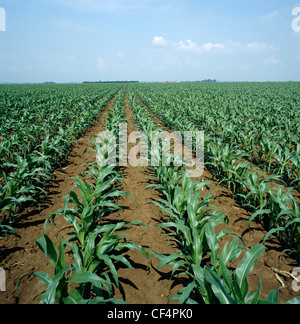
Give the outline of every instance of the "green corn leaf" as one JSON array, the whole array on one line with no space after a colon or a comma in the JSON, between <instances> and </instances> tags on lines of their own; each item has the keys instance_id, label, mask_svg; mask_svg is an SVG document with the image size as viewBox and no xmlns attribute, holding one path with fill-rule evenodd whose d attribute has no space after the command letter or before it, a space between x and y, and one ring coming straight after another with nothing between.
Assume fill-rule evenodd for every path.
<instances>
[{"instance_id":1,"label":"green corn leaf","mask_svg":"<svg viewBox=\"0 0 300 324\"><path fill-rule=\"evenodd\" d=\"M214 230L209 222L205 225L205 236L209 247L211 251L211 260L215 268L219 267L218 266L218 260L219 246L217 238Z\"/></svg>"},{"instance_id":2,"label":"green corn leaf","mask_svg":"<svg viewBox=\"0 0 300 324\"><path fill-rule=\"evenodd\" d=\"M235 237L228 246L228 242L227 241L221 253L220 258L224 264L226 266L227 266L229 262L233 261L239 257L241 253L242 249L246 248L245 247L241 245L239 245L239 238L237 237Z\"/></svg>"},{"instance_id":3,"label":"green corn leaf","mask_svg":"<svg viewBox=\"0 0 300 324\"><path fill-rule=\"evenodd\" d=\"M134 271L134 269L128 260L122 255L111 255L110 258L115 260L116 261L123 263L125 265L129 268Z\"/></svg>"},{"instance_id":4,"label":"green corn leaf","mask_svg":"<svg viewBox=\"0 0 300 324\"><path fill-rule=\"evenodd\" d=\"M70 271L73 268L66 268L62 270L54 277L52 278L51 279L48 284L48 287L40 302L42 304L54 304L58 287L66 272Z\"/></svg>"},{"instance_id":5,"label":"green corn leaf","mask_svg":"<svg viewBox=\"0 0 300 324\"><path fill-rule=\"evenodd\" d=\"M278 292L277 290L273 290L268 294L267 301L274 304L278 304L279 303L278 296Z\"/></svg>"},{"instance_id":6,"label":"green corn leaf","mask_svg":"<svg viewBox=\"0 0 300 324\"><path fill-rule=\"evenodd\" d=\"M300 297L295 297L297 298L294 298L291 300L285 303L287 305L299 305L300 303Z\"/></svg>"},{"instance_id":7,"label":"green corn leaf","mask_svg":"<svg viewBox=\"0 0 300 324\"><path fill-rule=\"evenodd\" d=\"M255 305L259 303L259 299L262 289L262 282L260 278L258 278L259 280L259 285L258 289L254 292L248 292L248 293L245 298L245 303L247 304L251 304Z\"/></svg>"},{"instance_id":8,"label":"green corn leaf","mask_svg":"<svg viewBox=\"0 0 300 324\"><path fill-rule=\"evenodd\" d=\"M266 214L270 214L271 212L271 210L269 209L261 209L257 211L249 218L248 225L250 229L251 222L252 223L257 216L260 216Z\"/></svg>"},{"instance_id":9,"label":"green corn leaf","mask_svg":"<svg viewBox=\"0 0 300 324\"><path fill-rule=\"evenodd\" d=\"M226 291L220 277L218 277L216 273L207 267L204 270L204 274L205 280L209 282L214 293L218 299L221 305L222 304L235 304L235 302L234 301Z\"/></svg>"},{"instance_id":10,"label":"green corn leaf","mask_svg":"<svg viewBox=\"0 0 300 324\"><path fill-rule=\"evenodd\" d=\"M76 290L71 290L68 296L68 297L63 298L63 300L64 304L69 305L79 305L88 304L89 302L89 300L84 300L80 293Z\"/></svg>"},{"instance_id":11,"label":"green corn leaf","mask_svg":"<svg viewBox=\"0 0 300 324\"><path fill-rule=\"evenodd\" d=\"M108 281L103 278L100 277L96 274L89 272L79 272L81 273L77 273L68 278L67 282L72 283L70 282L79 283L91 283L96 286L96 287L101 288L110 282L108 282Z\"/></svg>"},{"instance_id":12,"label":"green corn leaf","mask_svg":"<svg viewBox=\"0 0 300 324\"><path fill-rule=\"evenodd\" d=\"M221 274L223 277L225 281L225 282L233 295L234 295L234 284L232 278L232 271L228 270L221 258L220 262L220 266Z\"/></svg>"},{"instance_id":13,"label":"green corn leaf","mask_svg":"<svg viewBox=\"0 0 300 324\"><path fill-rule=\"evenodd\" d=\"M191 292L192 294L193 289L197 286L195 282L191 282L188 286L184 288L183 292L180 297L179 302L179 304L184 304L190 296Z\"/></svg>"},{"instance_id":14,"label":"green corn leaf","mask_svg":"<svg viewBox=\"0 0 300 324\"><path fill-rule=\"evenodd\" d=\"M277 233L277 236L279 232L284 232L285 230L285 228L283 227L276 227L278 228L274 228L269 231L264 237L263 242L264 245L269 238L270 237L275 233Z\"/></svg>"},{"instance_id":15,"label":"green corn leaf","mask_svg":"<svg viewBox=\"0 0 300 324\"><path fill-rule=\"evenodd\" d=\"M113 262L109 256L107 255L103 255L99 253L97 255L99 259L99 260L103 260L106 265L107 265L111 272L114 278L116 284L119 289L119 282L117 272Z\"/></svg>"},{"instance_id":16,"label":"green corn leaf","mask_svg":"<svg viewBox=\"0 0 300 324\"><path fill-rule=\"evenodd\" d=\"M235 275L235 280L240 290L241 290L242 298L246 298L245 297L248 291L248 287L247 278L248 276L252 271L255 263L260 256L261 254L265 252L265 247L262 245L257 245L247 252L243 259L239 264L236 270Z\"/></svg>"},{"instance_id":17,"label":"green corn leaf","mask_svg":"<svg viewBox=\"0 0 300 324\"><path fill-rule=\"evenodd\" d=\"M36 241L36 242L38 246L46 256L50 258L50 262L53 268L57 267L56 266L57 260L57 253L56 248L54 244L51 240L46 234Z\"/></svg>"},{"instance_id":18,"label":"green corn leaf","mask_svg":"<svg viewBox=\"0 0 300 324\"><path fill-rule=\"evenodd\" d=\"M57 262L55 269L55 274L57 274L62 270L66 268L66 262L65 258L64 243L63 244L62 239L60 236L60 244L58 248L58 250L59 254Z\"/></svg>"},{"instance_id":19,"label":"green corn leaf","mask_svg":"<svg viewBox=\"0 0 300 324\"><path fill-rule=\"evenodd\" d=\"M26 277L34 276L38 276L40 280L44 285L48 286L52 278L49 274L42 272L38 272L36 273L23 275L18 281L16 287L16 292L18 291L21 281Z\"/></svg>"}]
</instances>

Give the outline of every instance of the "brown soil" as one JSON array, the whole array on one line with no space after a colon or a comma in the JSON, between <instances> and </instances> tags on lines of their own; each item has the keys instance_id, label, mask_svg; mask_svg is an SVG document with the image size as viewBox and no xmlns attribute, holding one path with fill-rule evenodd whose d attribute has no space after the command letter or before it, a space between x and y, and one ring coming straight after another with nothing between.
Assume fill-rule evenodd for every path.
<instances>
[{"instance_id":1,"label":"brown soil","mask_svg":"<svg viewBox=\"0 0 300 324\"><path fill-rule=\"evenodd\" d=\"M85 149L90 146L90 139L104 128L104 116L113 105L111 100L104 111L99 117L99 124L90 128L84 137L79 140L79 145L74 148L67 163L65 168L55 171L56 180L52 183L48 193L49 197L40 210L35 206L22 215L23 222L17 227L18 237L10 236L5 240L0 241L0 266L6 270L6 292L0 292L0 304L38 304L41 298L41 294L45 291L45 287L37 277L24 278L17 293L16 285L21 276L31 273L43 271L52 274L53 270L49 264L49 261L37 247L36 240L45 234L44 229L44 221L54 212L63 207L63 197L68 194L76 181L72 178L84 172L86 168L84 164L93 163L96 158L94 152L89 150L84 154ZM177 293L178 287L174 281L169 280L171 268L164 268L162 273L157 271L159 261L151 254L149 247L162 254L171 254L175 251L168 242L170 237L157 227L161 217L159 208L150 202L159 196L152 190L145 190L147 184L147 174L150 170L132 167L131 166L121 169L126 183L124 190L133 196L136 201L129 197L122 198L119 202L125 209L121 214L111 215L110 220L116 218L120 221L139 221L145 224L148 228L135 226L126 232L134 242L144 247L149 254L149 262L140 252L134 251L127 252L135 271L124 268L119 269L118 274L120 282L120 291L116 290L115 298L124 300L129 304L166 304L170 296ZM64 240L72 233L72 229L66 222L63 217L56 217L55 226L48 230L48 234L56 246L58 246L60 237ZM128 134L134 130L134 124L129 105L126 100L126 116L128 120ZM74 261L69 257L69 263Z\"/></svg>"},{"instance_id":2,"label":"brown soil","mask_svg":"<svg viewBox=\"0 0 300 324\"><path fill-rule=\"evenodd\" d=\"M44 221L54 212L63 207L63 198L70 190L74 184L74 177L85 171L84 163L90 163L95 161L95 153L89 150L83 154L86 149L90 144L90 138L104 129L104 117L108 110L113 107L113 101L110 101L104 111L100 115L97 124L89 129L85 136L79 140L79 144L73 150L64 168L55 171L56 179L49 188L49 198L41 206L40 211L36 205L23 214L23 222L17 226L18 237L10 235L7 239L0 241L0 266L6 270L6 292L0 292L0 304L24 304L39 303L41 295L45 291L45 287L37 277L24 278L18 291L15 290L18 279L25 274L42 271L52 274L53 270L44 255L38 248L35 241L44 234ZM137 203L129 197L123 198L118 202L126 208L120 214L110 215L111 219L143 222L149 230L142 226L134 226L126 232L134 242L143 246L149 253L150 263L138 252L131 250L128 254L135 270L120 267L118 274L120 281L120 291L116 290L115 298L120 298L130 304L166 304L170 296L176 294L181 285L175 280L170 280L170 267L163 267L160 271L156 271L159 261L149 252L149 246L157 252L168 255L176 252L170 241L170 236L156 226L162 221L162 216L158 207L151 203L152 199L159 199L158 193L153 190L146 190L148 174L152 172L150 168L135 168L130 166L122 169L126 185L125 190L135 198ZM278 277L287 287L279 292L280 304L300 295L291 289L293 279L285 277L281 274L275 276L274 269L290 272L297 266L288 258L280 258L283 249L276 240L267 243L268 249L259 260L249 279L250 289L256 289L258 284L257 274L262 280L263 286L262 298L265 298L270 290L277 289L281 286ZM220 186L214 181L210 188L214 195L212 203L228 216L230 222L228 230L233 231L242 237L247 246L251 247L261 243L266 231L258 224L252 224L248 231L248 220L251 215L244 209L237 205L233 199L232 192ZM56 227L48 230L48 234L57 246L61 235L64 240L71 234L72 230L62 217L56 219ZM128 134L134 130L134 122L130 106L125 97L125 110L128 121ZM206 169L201 180L213 180L212 176ZM156 122L160 122L158 118L153 115Z\"/></svg>"},{"instance_id":3,"label":"brown soil","mask_svg":"<svg viewBox=\"0 0 300 324\"><path fill-rule=\"evenodd\" d=\"M249 281L249 290L256 290L258 287L258 280L257 276L261 278L263 287L262 291L261 298L266 299L271 290L279 290L283 283L285 287L279 291L279 302L283 303L293 298L300 296L300 292L293 291L292 286L293 279L282 272L283 271L290 273L299 265L282 253L284 249L277 240L269 240L266 244L267 250L259 259L248 279ZM249 229L248 222L252 214L237 204L234 199L231 191L224 187L217 184L212 174L205 168L205 169L200 181L212 181L209 187L214 196L211 203L227 216L229 220L229 227L220 226L219 230L225 230L235 233L244 240L246 246L250 248L258 244L262 244L263 239L266 233L262 226L253 222ZM172 130L168 129L163 123L151 110L148 106L144 104L140 97L136 94L140 102L148 109L151 114L153 121L163 129L172 132ZM224 245L228 239L230 241L233 237L227 235L223 240ZM235 268L240 260L244 253L242 253L241 257L234 262L233 267ZM294 196L299 200L299 193L293 192ZM210 193L206 190L204 190L203 195Z\"/></svg>"},{"instance_id":4,"label":"brown soil","mask_svg":"<svg viewBox=\"0 0 300 324\"><path fill-rule=\"evenodd\" d=\"M121 219L128 222L135 221L140 221L148 227L140 226L138 227L134 226L126 232L134 242L144 247L149 254L149 262L140 252L134 251L129 252L130 259L134 265L134 271L127 268L119 269L118 274L120 278L121 286L120 292L117 291L116 298L123 299L129 304L167 304L170 296L176 294L179 288L173 280L170 280L170 272L173 268L167 267L163 268L160 272L156 270L160 262L149 250L149 246L155 251L162 254L172 254L177 252L169 242L170 237L156 226L161 220L160 209L152 203L152 199L159 199L158 193L152 189L144 190L150 184L147 182L148 176L151 172L151 168L135 168L130 165L122 170L126 185L125 190L136 199L136 203L131 197L126 197L118 202L127 209L120 213ZM131 110L126 96L125 101L125 112L128 123L128 135L136 130ZM129 151L137 144L128 144L128 153Z\"/></svg>"},{"instance_id":5,"label":"brown soil","mask_svg":"<svg viewBox=\"0 0 300 324\"><path fill-rule=\"evenodd\" d=\"M113 100L111 100L100 115L95 124L86 132L85 136L78 140L78 144L72 151L63 168L54 171L55 180L50 183L48 189L48 199L40 207L40 211L38 206L33 206L21 215L22 222L15 227L18 237L12 235L8 236L6 240L0 240L0 267L5 269L6 275L6 292L0 292L0 304L26 304L39 303L41 298L40 294L45 291L45 287L37 277L23 278L17 293L16 288L18 280L24 275L36 272L46 272L52 275L54 271L49 264L49 261L39 249L36 244L36 240L45 234L44 229L44 222L51 214L59 209L63 208L63 197L68 194L75 182L73 178L85 171L86 167L83 163L91 163L96 161L95 153L90 150L84 151L91 146L91 139L103 129L105 116L107 112L112 106ZM64 241L71 233L71 228L66 222L63 217L56 217L55 221L56 226L48 230L48 235L58 247L59 241L61 235Z\"/></svg>"}]
</instances>

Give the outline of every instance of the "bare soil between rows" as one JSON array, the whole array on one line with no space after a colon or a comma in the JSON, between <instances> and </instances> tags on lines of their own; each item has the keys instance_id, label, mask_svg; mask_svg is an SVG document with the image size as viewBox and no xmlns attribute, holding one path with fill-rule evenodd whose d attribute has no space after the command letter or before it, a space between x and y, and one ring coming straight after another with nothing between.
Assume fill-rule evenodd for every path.
<instances>
[{"instance_id":1,"label":"bare soil between rows","mask_svg":"<svg viewBox=\"0 0 300 324\"><path fill-rule=\"evenodd\" d=\"M90 127L83 137L78 140L78 144L73 149L67 161L64 161L64 167L54 170L55 180L50 182L47 190L48 198L38 206L32 206L20 216L21 222L15 226L18 236L10 235L6 239L0 240L0 267L4 269L6 274L6 292L0 292L0 304L38 304L46 287L40 281L38 277L33 276L23 279L16 293L16 287L18 280L24 275L39 272L46 272L53 276L53 268L49 265L49 260L39 249L35 241L45 234L44 227L45 220L53 213L63 207L63 197L69 193L70 189L74 186L75 182L73 178L84 172L86 168L85 164L91 163L95 162L96 158L94 152L86 149L91 147L91 139L101 131L104 126L105 116L113 104L113 100L110 100L97 119L94 125ZM72 229L63 217L56 217L55 222L55 227L51 226L47 233L57 247L61 236L64 241L72 232Z\"/></svg>"},{"instance_id":2,"label":"bare soil between rows","mask_svg":"<svg viewBox=\"0 0 300 324\"><path fill-rule=\"evenodd\" d=\"M300 296L300 292L292 290L293 278L286 274L291 273L295 268L299 268L299 265L282 252L285 250L277 239L269 239L265 245L267 250L259 259L248 279L249 286L249 290L256 290L259 284L258 277L262 280L262 291L261 298L266 299L271 290L279 290L279 303L283 303ZM252 214L241 206L234 200L232 192L223 186L218 185L213 176L205 166L203 175L196 180L201 181L210 181L209 187L214 196L210 203L215 206L228 217L229 223L228 227L221 226L217 229L236 233L244 242L247 247L250 248L258 244L262 244L264 237L267 233L261 225L253 222L249 228L248 222ZM142 100L139 96L135 93L140 102L148 110L152 117L153 121L166 131L172 132L153 112ZM244 254L243 252L241 257L232 264L233 270L237 266ZM231 240L234 236L226 236L223 240L223 244ZM299 193L293 192L296 199L299 199ZM204 189L203 196L210 192Z\"/></svg>"},{"instance_id":3,"label":"bare soil between rows","mask_svg":"<svg viewBox=\"0 0 300 324\"><path fill-rule=\"evenodd\" d=\"M99 116L97 121L78 142L78 146L73 149L65 167L54 172L56 179L50 185L48 189L48 198L40 207L34 206L22 215L23 221L16 228L19 237L11 235L5 240L0 240L0 268L4 268L6 273L6 292L0 292L0 304L38 304L46 288L37 277L30 277L23 280L17 293L16 284L20 277L26 274L42 271L53 275L53 270L49 264L48 260L36 245L36 240L45 234L44 229L44 221L54 212L63 207L63 197L68 194L75 182L73 178L86 170L84 163L93 163L96 158L94 152L87 150L84 155L86 148L90 146L90 138L97 134L104 129L105 114L113 107L113 99ZM127 252L135 270L124 268L117 269L120 282L120 290L116 289L115 297L124 300L129 304L167 304L169 297L177 293L181 286L180 281L175 278L170 280L171 268L165 267L157 271L159 261L150 253L149 246L157 252L168 255L176 252L169 235L156 226L167 216L161 214L159 208L152 203L152 199L159 199L159 194L153 190L145 190L148 184L148 176L151 172L150 168L137 168L129 166L121 169L126 185L123 189L134 197L136 201L129 197L122 198L119 202L125 209L119 213L111 215L108 219L126 221L139 221L144 223L148 228L141 226L134 226L126 232L134 242L144 247L149 254L149 261L137 251ZM263 286L262 298L266 298L270 290L277 289L284 283L285 288L281 289L279 295L280 304L300 295L292 289L292 279L276 273L276 270L290 272L297 266L291 259L281 256L283 249L276 240L267 243L268 249L259 260L252 273L249 277L249 287L253 290L258 287L257 275L261 278ZM213 181L210 188L214 195L212 203L229 217L229 226L226 230L233 231L242 237L247 246L251 247L261 243L265 233L264 229L258 224L253 224L248 230L248 220L251 215L247 211L236 204L230 191L223 187L217 185L209 171L205 170L201 180ZM56 219L56 226L48 230L48 234L57 247L60 238L65 239L71 234L72 229L62 217ZM130 105L125 97L125 111L128 122L128 133L136 130ZM153 115L155 121L162 124L157 117ZM72 262L71 256L67 261ZM203 196L208 192L204 191Z\"/></svg>"},{"instance_id":4,"label":"bare soil between rows","mask_svg":"<svg viewBox=\"0 0 300 324\"><path fill-rule=\"evenodd\" d=\"M84 172L88 163L92 163L96 161L95 153L86 149L91 146L90 140L105 128L105 116L114 104L112 99L98 118L98 123L89 129L85 136L78 141L78 145L73 149L65 167L54 172L56 178L48 188L48 198L43 205L40 211L35 205L22 214L22 222L16 226L18 237L10 235L7 239L0 241L0 267L4 268L6 273L6 292L0 292L0 304L38 304L46 288L40 281L38 277L33 276L23 279L17 293L16 288L18 280L24 275L39 272L46 272L53 276L53 270L47 259L37 246L36 240L45 234L44 227L45 220L54 212L63 207L63 197L68 194L75 183L73 178ZM128 197L123 198L119 202L125 210L112 215L105 221L139 221L145 224L147 228L143 226L134 226L126 232L135 243L144 247L149 254L149 261L138 251L129 251L128 255L134 269L122 268L118 270L120 289L116 289L115 298L123 300L130 304L167 304L169 297L177 292L176 282L169 280L171 269L163 269L167 272L157 272L159 261L150 252L149 247L162 254L173 254L174 250L169 243L170 237L156 226L160 221L160 212L158 207L151 203L152 198L158 198L153 190L145 190L147 184L147 170L130 166L121 170L126 184L123 189L136 199ZM61 236L63 240L72 234L72 227L61 217L55 217L55 227L48 228L48 235L57 247ZM134 124L129 105L126 100L126 116L128 120L128 134L134 130ZM67 258L67 263L73 263L71 254Z\"/></svg>"},{"instance_id":5,"label":"bare soil between rows","mask_svg":"<svg viewBox=\"0 0 300 324\"><path fill-rule=\"evenodd\" d=\"M172 245L170 241L170 236L157 226L161 221L160 209L152 203L152 199L159 199L159 194L154 190L145 190L149 184L148 180L148 176L151 172L151 168L133 167L130 162L128 167L122 168L122 172L126 185L123 189L133 197L135 201L130 197L125 197L118 202L126 209L120 213L121 220L127 222L138 221L147 226L134 226L126 232L135 243L142 246L148 253L149 257L149 262L139 251L133 251L127 252L134 267L134 271L128 268L123 268L118 270L121 284L121 290L116 292L115 298L121 299L130 304L167 304L169 297L177 293L180 284L174 279L170 280L172 267L165 267L160 271L156 271L160 261L150 252L150 248L159 253L167 255L176 253L176 249ZM128 134L136 131L134 119L130 106L125 95L125 113L128 124ZM134 145L134 144L128 144L128 153ZM119 215L113 215L108 218L112 220Z\"/></svg>"}]
</instances>

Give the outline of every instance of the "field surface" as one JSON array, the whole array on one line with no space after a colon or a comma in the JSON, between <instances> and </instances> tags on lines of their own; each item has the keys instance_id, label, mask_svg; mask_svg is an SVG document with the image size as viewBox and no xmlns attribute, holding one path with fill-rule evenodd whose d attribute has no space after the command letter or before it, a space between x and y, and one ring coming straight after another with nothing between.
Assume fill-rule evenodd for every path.
<instances>
[{"instance_id":1,"label":"field surface","mask_svg":"<svg viewBox=\"0 0 300 324\"><path fill-rule=\"evenodd\" d=\"M40 85L0 85L0 267L5 270L6 291L0 292L0 304L63 303L105 303L152 304L183 303L214 304L277 303L300 302L300 214L299 210L300 116L300 83L207 83ZM176 164L176 156L170 153L167 166L163 162L161 145L153 145L153 132L177 134L172 144L189 132L194 136L199 132L204 132L204 173L196 178L188 178L186 167ZM109 140L99 141L99 133L104 131L118 141L115 148ZM146 164L137 142L148 147ZM137 140L133 135L137 130L144 135ZM150 164L153 154L157 157L157 165ZM116 163L110 163L111 154L117 155ZM191 141L192 148L196 152L197 142ZM124 151L130 153L124 164ZM137 167L134 163L137 158L141 162ZM119 127L126 124L122 134Z\"/></svg>"}]
</instances>

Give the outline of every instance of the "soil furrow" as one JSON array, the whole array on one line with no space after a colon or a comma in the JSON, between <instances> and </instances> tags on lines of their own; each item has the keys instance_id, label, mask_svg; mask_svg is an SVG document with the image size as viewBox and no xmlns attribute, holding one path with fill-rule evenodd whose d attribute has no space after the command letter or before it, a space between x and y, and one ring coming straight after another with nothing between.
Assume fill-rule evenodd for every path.
<instances>
[{"instance_id":1,"label":"soil furrow","mask_svg":"<svg viewBox=\"0 0 300 324\"><path fill-rule=\"evenodd\" d=\"M140 252L134 251L127 252L135 270L126 268L117 270L121 286L120 292L116 292L116 298L123 299L129 304L167 304L170 296L176 294L179 288L173 280L170 280L171 274L170 275L171 268L164 267L161 272L156 271L160 261L151 254L149 247L159 253L168 255L176 252L170 241L170 237L155 225L160 224L161 218L160 209L151 202L154 199L159 199L158 193L154 190L144 190L150 184L147 182L148 174L152 171L148 168L137 167L129 166L122 169L122 171L126 185L125 190L136 199L136 203L131 197L125 197L118 202L126 208L120 215L121 219L128 222L139 221L146 225L148 229L143 226L138 227L134 226L126 232L135 243L143 246L149 254L150 266L148 261ZM135 129L135 124L130 106L126 95L125 100L125 112L128 123L128 135L137 129ZM128 144L128 152L129 152L135 144Z\"/></svg>"},{"instance_id":2,"label":"soil furrow","mask_svg":"<svg viewBox=\"0 0 300 324\"><path fill-rule=\"evenodd\" d=\"M39 206L35 206L31 207L21 215L22 222L15 227L19 237L10 235L7 239L0 241L0 267L4 268L6 273L6 292L0 292L0 304L38 304L41 298L40 294L44 292L46 287L40 281L37 277L24 278L17 293L16 290L16 285L21 276L31 273L42 271L52 274L53 270L49 264L49 260L45 256L37 247L36 240L45 234L44 229L44 222L51 214L59 209L63 208L63 197L68 194L76 181L72 178L85 171L86 167L84 164L95 162L96 158L94 151L85 150L91 146L91 138L103 129L105 120L105 116L113 104L113 98L107 104L104 110L100 113L96 123L90 127L83 137L78 140L78 144L73 149L67 161L64 162L65 167L54 171L55 180L50 183L47 189L48 193L47 200ZM58 247L60 236L65 240L72 231L66 222L63 217L56 217L55 222L56 226L48 230L48 235Z\"/></svg>"},{"instance_id":3,"label":"soil furrow","mask_svg":"<svg viewBox=\"0 0 300 324\"><path fill-rule=\"evenodd\" d=\"M263 288L261 297L266 299L268 294L272 290L278 290L282 285L282 281L285 285L285 288L279 291L279 302L283 303L293 298L298 297L298 293L292 290L292 278L281 277L281 282L276 275L276 270L285 271L290 273L298 266L293 260L288 257L282 257L283 248L276 238L266 243L267 250L259 260L253 271L249 277L249 286L250 290L256 290L258 286L258 281L257 276L260 277L263 283ZM222 212L226 214L229 220L229 225L225 228L220 225L220 230L227 230L236 234L243 239L247 247L252 247L258 244L261 244L266 232L260 224L252 222L249 229L248 222L252 214L242 207L234 200L232 192L223 186L218 185L210 171L205 166L203 175L197 180L204 181L212 181L209 187L213 195L211 202L216 207ZM162 127L162 129L172 132L146 104L142 100L135 92L136 97L140 102L150 113L154 122ZM203 195L210 193L206 190L204 190ZM231 240L231 237L226 237L225 240ZM235 266L237 266L237 259Z\"/></svg>"}]
</instances>

